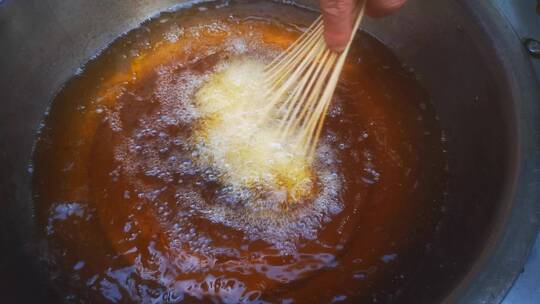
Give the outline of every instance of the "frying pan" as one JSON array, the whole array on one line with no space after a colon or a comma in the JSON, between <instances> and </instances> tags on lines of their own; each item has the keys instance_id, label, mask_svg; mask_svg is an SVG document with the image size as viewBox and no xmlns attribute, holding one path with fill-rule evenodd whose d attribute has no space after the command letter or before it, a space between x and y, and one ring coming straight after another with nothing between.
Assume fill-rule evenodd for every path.
<instances>
[{"instance_id":1,"label":"frying pan","mask_svg":"<svg viewBox=\"0 0 540 304\"><path fill-rule=\"evenodd\" d=\"M517 37L505 19L486 1L449 0L429 1L411 1L397 14L383 20L367 20L362 27L388 45L402 61L413 67L423 86L430 92L447 140L450 173L447 200L448 211L437 226L437 241L431 245L433 249L420 266L420 275L394 298L397 303L499 303L521 270L538 228L540 195L540 101L539 86ZM41 263L46 243L36 237L32 220L31 169L29 165L36 133L54 95L76 70L121 34L135 27L150 16L179 5L188 5L188 1L152 0L85 1L37 0L0 0L0 220L0 289L2 301L8 303L57 303L61 300L47 280L56 274L47 272ZM299 1L296 5L316 8L316 1Z\"/></svg>"}]
</instances>

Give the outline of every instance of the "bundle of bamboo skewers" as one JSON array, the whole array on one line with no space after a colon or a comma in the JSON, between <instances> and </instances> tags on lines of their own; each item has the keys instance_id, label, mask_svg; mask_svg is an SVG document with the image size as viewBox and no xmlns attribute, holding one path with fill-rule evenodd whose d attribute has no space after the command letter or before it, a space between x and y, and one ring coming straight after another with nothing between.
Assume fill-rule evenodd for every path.
<instances>
[{"instance_id":1,"label":"bundle of bamboo skewers","mask_svg":"<svg viewBox=\"0 0 540 304\"><path fill-rule=\"evenodd\" d=\"M353 27L353 32L343 52L339 53L330 50L326 45L323 34L324 28L322 16L318 17L313 23L293 44L266 66L264 73L266 84L268 89L267 96L269 102L264 110L265 117L269 117L271 113L279 113L279 133L282 139L290 139L299 144L306 157L312 159L317 145L329 106L352 41L364 15L365 1L360 1L353 12L356 17Z\"/></svg>"}]
</instances>

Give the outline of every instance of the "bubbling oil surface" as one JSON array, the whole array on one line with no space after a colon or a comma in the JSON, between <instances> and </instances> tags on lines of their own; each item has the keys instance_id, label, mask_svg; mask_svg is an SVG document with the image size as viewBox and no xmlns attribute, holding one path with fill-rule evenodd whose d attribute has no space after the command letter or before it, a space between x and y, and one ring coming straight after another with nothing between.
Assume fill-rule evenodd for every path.
<instances>
[{"instance_id":1,"label":"bubbling oil surface","mask_svg":"<svg viewBox=\"0 0 540 304\"><path fill-rule=\"evenodd\" d=\"M413 77L383 45L364 33L353 44L312 166L308 170L299 165L297 175L312 182L293 199L282 179L260 175L260 168L234 164L239 148L230 149L234 133L220 132L232 120L203 89L216 75L239 60L266 61L292 42L314 17L311 12L277 3L253 1L248 3L205 4L159 15L116 41L62 88L53 103L37 142L33 165L36 218L46 244L46 258L57 286L67 301L80 302L175 303L179 302L268 303L377 302L396 298L400 290L415 275L438 219L445 185L445 160L436 116L425 93ZM285 161L280 169L284 172L293 167ZM250 158L261 155L247 149Z\"/></svg>"}]
</instances>

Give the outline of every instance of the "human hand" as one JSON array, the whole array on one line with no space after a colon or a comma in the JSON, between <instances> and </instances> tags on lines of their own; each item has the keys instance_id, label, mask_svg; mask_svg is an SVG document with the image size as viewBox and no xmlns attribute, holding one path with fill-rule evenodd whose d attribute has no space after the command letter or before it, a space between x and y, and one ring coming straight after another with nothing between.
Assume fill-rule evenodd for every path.
<instances>
[{"instance_id":1,"label":"human hand","mask_svg":"<svg viewBox=\"0 0 540 304\"><path fill-rule=\"evenodd\" d=\"M352 28L355 16L352 15L357 0L320 0L321 9L323 13L324 25L324 34L326 42L330 49L340 52L343 51L352 33ZM366 14L373 17L381 17L389 14L399 9L405 2L405 0L366 0Z\"/></svg>"}]
</instances>

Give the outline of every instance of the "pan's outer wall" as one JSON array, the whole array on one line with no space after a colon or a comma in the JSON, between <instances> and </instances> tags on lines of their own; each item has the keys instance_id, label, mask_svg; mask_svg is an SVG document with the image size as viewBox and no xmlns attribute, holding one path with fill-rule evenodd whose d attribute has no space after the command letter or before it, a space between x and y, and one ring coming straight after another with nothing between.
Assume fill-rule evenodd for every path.
<instances>
[{"instance_id":1,"label":"pan's outer wall","mask_svg":"<svg viewBox=\"0 0 540 304\"><path fill-rule=\"evenodd\" d=\"M487 1L441 0L437 1L411 1L400 13L381 21L366 20L364 27L392 48L404 62L415 68L423 83L433 96L443 129L447 131L450 177L448 207L453 210L441 224L439 254L426 261L425 272L451 274L412 289L403 299L418 297L416 303L444 300L449 303L496 303L500 301L521 269L537 230L540 195L540 116L538 85L518 40L506 22ZM58 302L45 283L45 275L35 271L36 259L29 257L46 252L32 235L31 171L28 167L37 130L49 103L61 86L77 69L122 33L135 27L147 17L183 2L168 0L68 1L54 0L4 0L0 5L0 154L0 203L2 207L0 214L0 290L6 303ZM450 252L464 257L445 262L445 271L433 269L436 261ZM299 4L312 6L315 1L300 1Z\"/></svg>"}]
</instances>

